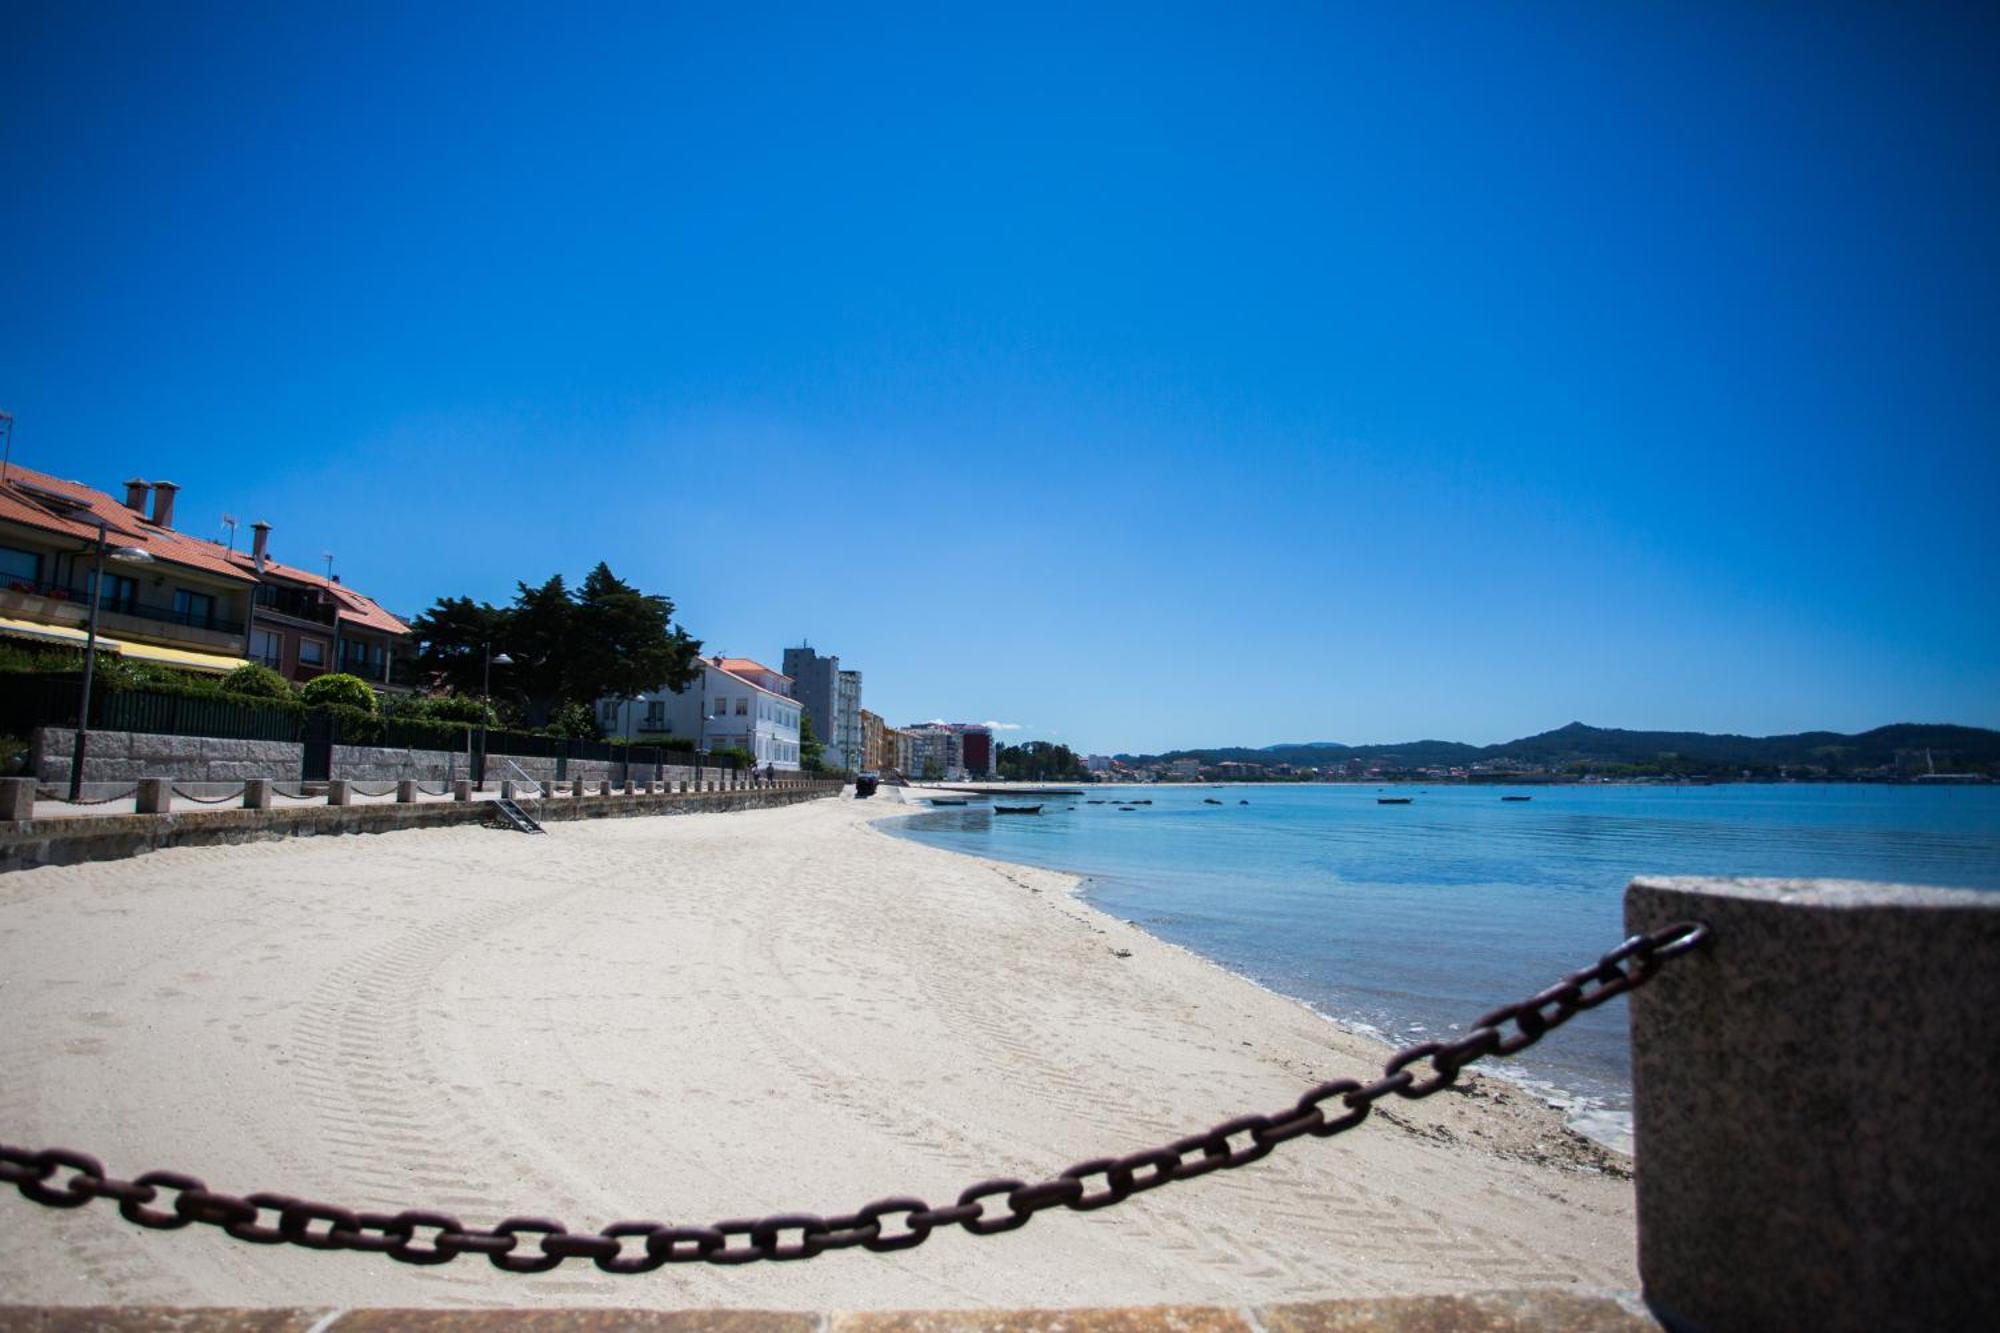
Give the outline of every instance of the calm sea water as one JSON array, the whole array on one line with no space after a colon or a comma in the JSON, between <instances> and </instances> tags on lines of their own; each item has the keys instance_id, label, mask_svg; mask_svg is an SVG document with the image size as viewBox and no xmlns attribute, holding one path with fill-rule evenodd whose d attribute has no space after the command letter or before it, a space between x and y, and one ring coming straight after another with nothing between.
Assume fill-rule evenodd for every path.
<instances>
[{"instance_id":1,"label":"calm sea water","mask_svg":"<svg viewBox=\"0 0 2000 1333\"><path fill-rule=\"evenodd\" d=\"M2000 890L2000 787L1766 786L1663 787L1395 788L1384 793L1414 798L1409 806L1378 806L1373 786L1175 786L1113 790L1155 802L1130 813L1081 798L1046 798L1039 818L996 816L981 802L888 822L884 829L944 848L1082 874L1090 903L1336 1018L1401 1042L1449 1033L1496 1004L1526 996L1622 939L1621 890L1634 875L1653 873L1845 877ZM1580 1017L1513 1062L1523 1079L1569 1106L1578 1127L1617 1143L1630 1123L1625 1005L1615 1002ZM1502 794L1531 794L1529 802L1502 802Z\"/></svg>"}]
</instances>

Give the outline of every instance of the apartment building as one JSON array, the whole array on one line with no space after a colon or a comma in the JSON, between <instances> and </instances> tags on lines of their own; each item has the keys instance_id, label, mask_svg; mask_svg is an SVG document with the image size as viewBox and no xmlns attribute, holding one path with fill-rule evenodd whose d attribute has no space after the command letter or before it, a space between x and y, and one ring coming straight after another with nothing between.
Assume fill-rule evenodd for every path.
<instances>
[{"instance_id":1,"label":"apartment building","mask_svg":"<svg viewBox=\"0 0 2000 1333\"><path fill-rule=\"evenodd\" d=\"M338 575L312 572L282 564L269 556L270 523L253 523L253 544L250 554L231 553L230 562L257 578L249 631L248 656L299 684L330 671L355 675L384 690L402 686L391 677L394 663L411 633L408 626L369 597L343 585Z\"/></svg>"},{"instance_id":2,"label":"apartment building","mask_svg":"<svg viewBox=\"0 0 2000 1333\"><path fill-rule=\"evenodd\" d=\"M222 546L174 530L174 508L179 487L171 482L128 481L124 501L82 485L12 463L0 483L0 636L81 649L86 640L93 581L99 595L98 644L100 651L195 671L226 673L243 665L256 577L232 564Z\"/></svg>"},{"instance_id":3,"label":"apartment building","mask_svg":"<svg viewBox=\"0 0 2000 1333\"><path fill-rule=\"evenodd\" d=\"M218 674L258 661L298 683L331 671L346 671L388 689L397 648L409 637L408 626L365 595L341 586L338 578L283 566L268 557L269 524L256 523L253 550L247 554L175 529L176 483L132 478L125 483L125 500L20 466L10 466L0 488L0 635L77 646L84 642L100 526L105 547L99 611L99 648L135 659Z\"/></svg>"}]
</instances>

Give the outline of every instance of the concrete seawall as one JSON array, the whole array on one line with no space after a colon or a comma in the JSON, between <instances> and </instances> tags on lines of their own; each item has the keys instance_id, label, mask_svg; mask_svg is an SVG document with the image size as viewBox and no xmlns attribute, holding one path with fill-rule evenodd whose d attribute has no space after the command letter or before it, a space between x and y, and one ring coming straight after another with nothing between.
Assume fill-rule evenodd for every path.
<instances>
[{"instance_id":1,"label":"concrete seawall","mask_svg":"<svg viewBox=\"0 0 2000 1333\"><path fill-rule=\"evenodd\" d=\"M49 865L120 859L167 847L216 845L302 836L379 833L467 824L503 825L499 811L488 801L456 803L316 805L258 810L242 808L160 814L122 814L22 820L0 826L0 872ZM838 783L801 781L774 787L666 794L565 795L522 802L524 808L542 823L772 808L836 796L841 789Z\"/></svg>"}]
</instances>

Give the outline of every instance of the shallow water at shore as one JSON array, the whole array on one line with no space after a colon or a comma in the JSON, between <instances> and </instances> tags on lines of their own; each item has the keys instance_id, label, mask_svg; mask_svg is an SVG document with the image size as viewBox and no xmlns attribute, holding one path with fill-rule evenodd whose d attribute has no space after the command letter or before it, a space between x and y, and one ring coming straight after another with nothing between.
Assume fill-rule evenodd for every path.
<instances>
[{"instance_id":1,"label":"shallow water at shore","mask_svg":"<svg viewBox=\"0 0 2000 1333\"><path fill-rule=\"evenodd\" d=\"M1533 787L1205 786L1091 789L1084 798L1044 798L1040 817L996 816L983 801L884 823L888 831L943 848L1081 874L1090 903L1342 1021L1401 1043L1457 1030L1486 1009L1531 993L1611 947L1622 937L1622 889L1639 874L1723 874L1874 879L2000 890L2000 788L1766 785L1690 787L1574 786ZM1629 1061L1622 1004L1579 1015L1559 1035L1512 1061L1521 1077L1568 1106L1579 1129L1618 1144L1629 1126ZM1154 804L1120 811L1115 797L1150 799ZM1378 805L1377 794L1412 797L1410 805Z\"/></svg>"}]
</instances>

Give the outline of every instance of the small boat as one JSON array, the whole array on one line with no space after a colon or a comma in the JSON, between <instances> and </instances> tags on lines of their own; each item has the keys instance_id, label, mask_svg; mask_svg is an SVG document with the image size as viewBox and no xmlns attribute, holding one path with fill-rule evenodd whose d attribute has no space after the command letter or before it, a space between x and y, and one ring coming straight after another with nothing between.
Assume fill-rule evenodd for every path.
<instances>
[{"instance_id":1,"label":"small boat","mask_svg":"<svg viewBox=\"0 0 2000 1333\"><path fill-rule=\"evenodd\" d=\"M1240 806L1246 806L1250 804L1246 799L1240 799L1237 803Z\"/></svg>"},{"instance_id":2,"label":"small boat","mask_svg":"<svg viewBox=\"0 0 2000 1333\"><path fill-rule=\"evenodd\" d=\"M1377 797L1377 805L1407 805L1412 803L1413 798L1407 797Z\"/></svg>"},{"instance_id":3,"label":"small boat","mask_svg":"<svg viewBox=\"0 0 2000 1333\"><path fill-rule=\"evenodd\" d=\"M1500 800L1510 802L1526 802L1532 800L1532 797L1528 795L1503 795Z\"/></svg>"},{"instance_id":4,"label":"small boat","mask_svg":"<svg viewBox=\"0 0 2000 1333\"><path fill-rule=\"evenodd\" d=\"M1121 812L1135 812L1136 806L1126 805L1116 807Z\"/></svg>"},{"instance_id":5,"label":"small boat","mask_svg":"<svg viewBox=\"0 0 2000 1333\"><path fill-rule=\"evenodd\" d=\"M1135 800L1130 803L1136 806L1139 805L1149 806L1154 803L1151 798L1140 800Z\"/></svg>"},{"instance_id":6,"label":"small boat","mask_svg":"<svg viewBox=\"0 0 2000 1333\"><path fill-rule=\"evenodd\" d=\"M1203 798L1203 803L1216 806L1221 806L1223 802L1214 798Z\"/></svg>"},{"instance_id":7,"label":"small boat","mask_svg":"<svg viewBox=\"0 0 2000 1333\"><path fill-rule=\"evenodd\" d=\"M933 806L965 806L969 803L967 799L927 798L927 803Z\"/></svg>"},{"instance_id":8,"label":"small boat","mask_svg":"<svg viewBox=\"0 0 2000 1333\"><path fill-rule=\"evenodd\" d=\"M1038 815L1043 808L1040 804L1028 806L1007 806L995 804L993 808L994 814L1023 815Z\"/></svg>"},{"instance_id":9,"label":"small boat","mask_svg":"<svg viewBox=\"0 0 2000 1333\"><path fill-rule=\"evenodd\" d=\"M1102 805L1108 803L1104 800L1087 800L1085 804L1094 805Z\"/></svg>"}]
</instances>

